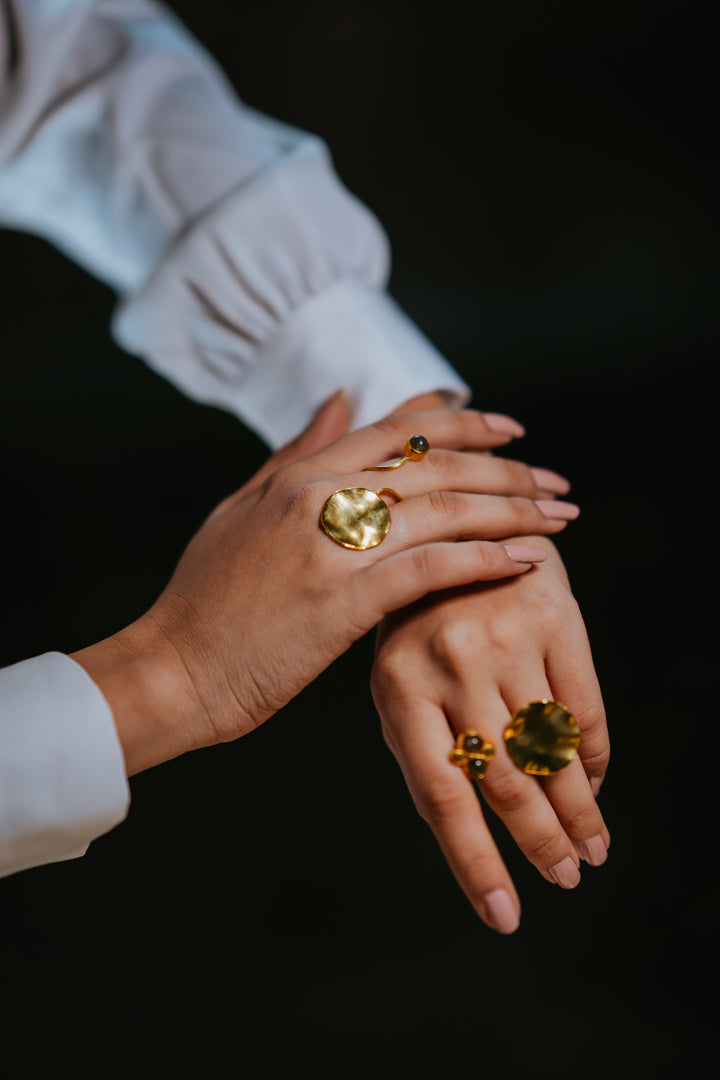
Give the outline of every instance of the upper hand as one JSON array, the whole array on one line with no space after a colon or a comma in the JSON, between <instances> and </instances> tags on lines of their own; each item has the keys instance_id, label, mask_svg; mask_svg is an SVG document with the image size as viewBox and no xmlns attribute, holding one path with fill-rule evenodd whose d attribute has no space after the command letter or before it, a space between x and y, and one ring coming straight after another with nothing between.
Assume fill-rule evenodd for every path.
<instances>
[{"instance_id":1,"label":"upper hand","mask_svg":"<svg viewBox=\"0 0 720 1080\"><path fill-rule=\"evenodd\" d=\"M131 773L196 747L236 738L266 720L386 614L409 604L435 590L523 574L540 551L520 553L488 538L527 533L555 533L567 524L559 512L550 518L531 496L486 495L489 475L504 466L484 452L511 441L508 435L493 431L479 412L465 410L394 416L337 440L325 449L265 473L222 502L190 542L165 590L144 617L111 639L76 655L109 698ZM380 545L367 551L348 550L332 542L319 527L319 514L327 498L336 490L349 487L383 488L387 475L403 500L391 506L392 529ZM433 449L427 457L391 474L363 472L363 467L401 456L409 434L425 434ZM148 730L148 710L162 719Z\"/></svg>"}]
</instances>

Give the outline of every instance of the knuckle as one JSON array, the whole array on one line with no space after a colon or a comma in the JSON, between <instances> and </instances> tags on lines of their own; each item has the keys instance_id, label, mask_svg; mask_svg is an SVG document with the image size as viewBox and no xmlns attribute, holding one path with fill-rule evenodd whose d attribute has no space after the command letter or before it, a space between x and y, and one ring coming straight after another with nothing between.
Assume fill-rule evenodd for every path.
<instances>
[{"instance_id":1,"label":"knuckle","mask_svg":"<svg viewBox=\"0 0 720 1080\"><path fill-rule=\"evenodd\" d=\"M548 868L557 864L567 853L567 842L561 834L538 834L524 839L521 846L524 853L529 860L537 866Z\"/></svg>"},{"instance_id":2,"label":"knuckle","mask_svg":"<svg viewBox=\"0 0 720 1080\"><path fill-rule=\"evenodd\" d=\"M598 743L603 737L606 730L606 719L604 709L600 701L592 701L580 709L576 709L574 713L583 735L588 741L592 740Z\"/></svg>"},{"instance_id":3,"label":"knuckle","mask_svg":"<svg viewBox=\"0 0 720 1080\"><path fill-rule=\"evenodd\" d=\"M610 750L607 746L601 750L594 752L591 751L587 752L583 751L581 741L581 755L584 770L588 776L603 776L608 768L610 760Z\"/></svg>"},{"instance_id":4,"label":"knuckle","mask_svg":"<svg viewBox=\"0 0 720 1080\"><path fill-rule=\"evenodd\" d=\"M460 507L460 500L457 493L445 490L433 491L428 493L429 504L432 512L446 520L453 521L458 515Z\"/></svg>"},{"instance_id":5,"label":"knuckle","mask_svg":"<svg viewBox=\"0 0 720 1080\"><path fill-rule=\"evenodd\" d=\"M427 546L422 546L414 549L410 552L411 567L413 575L417 577L421 580L426 580L431 577L435 561L433 557L433 553L431 548Z\"/></svg>"},{"instance_id":6,"label":"knuckle","mask_svg":"<svg viewBox=\"0 0 720 1080\"><path fill-rule=\"evenodd\" d=\"M596 834L600 828L598 820L598 811L596 805L594 804L578 805L562 812L562 824L567 834L571 837L581 839Z\"/></svg>"},{"instance_id":7,"label":"knuckle","mask_svg":"<svg viewBox=\"0 0 720 1080\"><path fill-rule=\"evenodd\" d=\"M447 487L454 488L458 483L461 471L459 458L457 454L443 449L438 449L428 456L427 460L437 481Z\"/></svg>"},{"instance_id":8,"label":"knuckle","mask_svg":"<svg viewBox=\"0 0 720 1080\"><path fill-rule=\"evenodd\" d=\"M486 782L486 790L491 797L493 803L501 813L514 813L522 809L527 805L529 793L527 785L524 781L528 778L516 774L516 770L510 768L492 773L488 770L488 778Z\"/></svg>"},{"instance_id":9,"label":"knuckle","mask_svg":"<svg viewBox=\"0 0 720 1080\"><path fill-rule=\"evenodd\" d=\"M374 427L379 434L394 437L402 437L407 427L407 421L403 422L394 414L390 414L375 422Z\"/></svg>"},{"instance_id":10,"label":"knuckle","mask_svg":"<svg viewBox=\"0 0 720 1080\"><path fill-rule=\"evenodd\" d=\"M408 687L408 671L410 667L411 656L407 646L400 644L386 642L376 656L371 673L371 689L374 696L383 699L389 695L398 699Z\"/></svg>"},{"instance_id":11,"label":"knuckle","mask_svg":"<svg viewBox=\"0 0 720 1080\"><path fill-rule=\"evenodd\" d=\"M422 790L416 795L415 804L419 814L431 826L442 826L447 823L453 821L464 808L466 792L457 786L457 778L439 774L426 780Z\"/></svg>"},{"instance_id":12,"label":"knuckle","mask_svg":"<svg viewBox=\"0 0 720 1080\"><path fill-rule=\"evenodd\" d=\"M471 630L463 619L445 619L438 625L434 629L430 645L433 657L444 667L452 670L455 665L463 668L465 658L473 655L473 646Z\"/></svg>"}]
</instances>

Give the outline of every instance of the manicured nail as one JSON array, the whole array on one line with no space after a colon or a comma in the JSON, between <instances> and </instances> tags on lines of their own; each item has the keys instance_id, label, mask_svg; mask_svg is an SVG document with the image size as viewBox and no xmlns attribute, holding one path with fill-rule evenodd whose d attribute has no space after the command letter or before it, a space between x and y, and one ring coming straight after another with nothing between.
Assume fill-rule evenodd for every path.
<instances>
[{"instance_id":1,"label":"manicured nail","mask_svg":"<svg viewBox=\"0 0 720 1080\"><path fill-rule=\"evenodd\" d=\"M519 927L519 919L514 904L506 891L500 889L487 894L484 898L484 906L487 919L495 930L503 934L513 933Z\"/></svg>"},{"instance_id":2,"label":"manicured nail","mask_svg":"<svg viewBox=\"0 0 720 1080\"><path fill-rule=\"evenodd\" d=\"M549 868L549 872L555 882L563 888L574 888L579 884L581 877L579 869L571 857L567 856L558 863Z\"/></svg>"},{"instance_id":3,"label":"manicured nail","mask_svg":"<svg viewBox=\"0 0 720 1080\"><path fill-rule=\"evenodd\" d=\"M525 545L510 544L512 545L504 545L506 552L511 560L521 563L534 563L544 561L547 557L547 552L541 549Z\"/></svg>"},{"instance_id":4,"label":"manicured nail","mask_svg":"<svg viewBox=\"0 0 720 1080\"><path fill-rule=\"evenodd\" d=\"M606 861L608 853L605 843L600 834L584 841L575 841L574 845L582 859L592 866L600 866Z\"/></svg>"},{"instance_id":5,"label":"manicured nail","mask_svg":"<svg viewBox=\"0 0 720 1080\"><path fill-rule=\"evenodd\" d=\"M543 468L535 467L531 467L530 471L539 489L556 494L567 494L571 486L568 480L559 474Z\"/></svg>"},{"instance_id":6,"label":"manicured nail","mask_svg":"<svg viewBox=\"0 0 720 1080\"><path fill-rule=\"evenodd\" d=\"M568 502L557 500L535 500L536 504L543 514L548 517L567 521L576 519L580 513L580 508L576 505Z\"/></svg>"},{"instance_id":7,"label":"manicured nail","mask_svg":"<svg viewBox=\"0 0 720 1080\"><path fill-rule=\"evenodd\" d=\"M512 418L503 414L489 413L483 413L484 419L490 430L496 433L509 435L515 437L522 437L525 433L525 428L518 422Z\"/></svg>"}]
</instances>

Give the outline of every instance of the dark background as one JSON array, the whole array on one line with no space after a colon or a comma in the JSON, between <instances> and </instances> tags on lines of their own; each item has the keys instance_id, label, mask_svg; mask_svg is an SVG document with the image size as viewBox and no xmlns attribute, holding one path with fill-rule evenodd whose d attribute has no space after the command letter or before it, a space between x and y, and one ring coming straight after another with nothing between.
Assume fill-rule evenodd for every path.
<instances>
[{"instance_id":1,"label":"dark background","mask_svg":"<svg viewBox=\"0 0 720 1080\"><path fill-rule=\"evenodd\" d=\"M0 882L0 968L5 993L3 1058L9 1076L332 1078L411 1075L600 1077L623 1066L634 1077L694 1076L714 1040L714 1004L704 980L717 969L714 808L716 499L717 181L714 105L717 41L691 5L626 3L400 4L266 3L260 6L184 0L172 5L221 62L248 103L326 138L344 182L376 211L394 243L392 292L475 388L478 406L518 416L529 431L515 453L568 475L584 514L559 540L589 631L608 709L615 758L601 800L613 838L610 859L570 894L548 885L496 830L525 906L520 932L504 939L478 923L414 808L382 739L365 678L373 641L363 641L276 718L240 743L198 753L133 779L131 816L79 861L32 870ZM164 584L183 545L212 506L261 464L265 448L229 415L192 403L108 339L113 296L41 241L5 232L0 238L3 317L0 425L4 445L3 664L51 649L71 651L113 632L145 610Z\"/></svg>"}]
</instances>

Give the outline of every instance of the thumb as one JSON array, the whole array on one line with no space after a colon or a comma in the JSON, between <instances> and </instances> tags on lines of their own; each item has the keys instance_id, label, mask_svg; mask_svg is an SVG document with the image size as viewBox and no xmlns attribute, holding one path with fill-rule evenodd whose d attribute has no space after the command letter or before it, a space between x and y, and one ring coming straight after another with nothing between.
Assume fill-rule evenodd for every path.
<instances>
[{"instance_id":1,"label":"thumb","mask_svg":"<svg viewBox=\"0 0 720 1080\"><path fill-rule=\"evenodd\" d=\"M309 424L298 436L275 453L263 467L269 473L282 466L305 458L329 445L349 430L352 418L349 400L345 389L340 389L322 404Z\"/></svg>"},{"instance_id":2,"label":"thumb","mask_svg":"<svg viewBox=\"0 0 720 1080\"><path fill-rule=\"evenodd\" d=\"M225 510L237 500L255 490L274 472L280 467L305 458L325 447L349 431L352 418L349 400L345 389L339 389L322 404L306 428L292 440L272 454L251 479L236 492L223 501L213 512L212 516Z\"/></svg>"}]
</instances>

